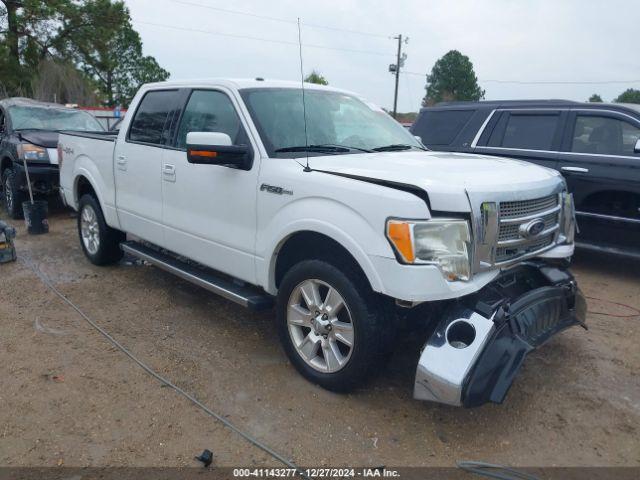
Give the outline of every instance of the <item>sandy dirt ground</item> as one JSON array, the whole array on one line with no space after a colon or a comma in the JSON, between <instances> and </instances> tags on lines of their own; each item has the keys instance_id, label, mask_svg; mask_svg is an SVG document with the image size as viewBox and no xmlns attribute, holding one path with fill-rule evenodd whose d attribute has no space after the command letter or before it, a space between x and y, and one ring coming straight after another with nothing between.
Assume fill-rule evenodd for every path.
<instances>
[{"instance_id":1,"label":"sandy dirt ground","mask_svg":"<svg viewBox=\"0 0 640 480\"><path fill-rule=\"evenodd\" d=\"M640 307L640 264L588 254L577 254L572 268L589 300L588 332L574 327L529 356L505 403L467 410L412 400L411 389L418 352L411 342L399 346L389 365L371 385L347 396L330 393L308 383L295 372L280 349L272 322L273 312L255 314L148 265L125 263L111 267L95 267L85 260L79 246L74 219L68 211L59 210L51 214L49 235L27 236L22 222L12 222L19 230L17 245L20 261L0 266L0 466L196 466L193 457L205 448L213 450L217 466L279 465L276 461L149 376L113 346L48 289L26 265L33 265L88 315L145 362L235 424L299 464L308 466L337 465L453 466L456 460L479 460L519 466L640 466L640 317L634 315Z\"/></svg>"}]
</instances>

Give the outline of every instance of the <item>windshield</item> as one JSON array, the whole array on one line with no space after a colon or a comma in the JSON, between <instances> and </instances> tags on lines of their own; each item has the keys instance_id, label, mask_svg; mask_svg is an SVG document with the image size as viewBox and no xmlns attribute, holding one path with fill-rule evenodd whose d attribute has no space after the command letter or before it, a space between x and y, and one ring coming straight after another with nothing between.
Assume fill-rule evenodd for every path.
<instances>
[{"instance_id":1,"label":"windshield","mask_svg":"<svg viewBox=\"0 0 640 480\"><path fill-rule=\"evenodd\" d=\"M14 130L23 130L30 129L59 131L62 130L85 131L102 131L104 130L100 123L91 115L83 111L51 107L33 106L13 106L8 109L9 116Z\"/></svg>"},{"instance_id":2,"label":"windshield","mask_svg":"<svg viewBox=\"0 0 640 480\"><path fill-rule=\"evenodd\" d=\"M301 89L288 88L241 89L241 94L258 129L270 157L289 157L294 156L357 153L393 146L410 150L414 148L423 149L419 142L404 128L381 109L354 96L334 91L305 90L307 139L305 136L305 129ZM309 151L295 149L306 145L335 147L331 149L314 148Z\"/></svg>"}]
</instances>

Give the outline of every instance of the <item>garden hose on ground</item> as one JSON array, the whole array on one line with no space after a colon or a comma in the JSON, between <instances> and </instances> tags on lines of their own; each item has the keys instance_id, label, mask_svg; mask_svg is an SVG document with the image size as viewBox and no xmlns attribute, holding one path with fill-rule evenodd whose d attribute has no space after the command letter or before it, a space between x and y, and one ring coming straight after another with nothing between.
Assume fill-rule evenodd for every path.
<instances>
[{"instance_id":1,"label":"garden hose on ground","mask_svg":"<svg viewBox=\"0 0 640 480\"><path fill-rule=\"evenodd\" d=\"M67 297L61 293L32 260L22 254L18 259L27 267L41 280L44 285L74 310L88 323L117 348L145 371L145 372L187 399L207 414L212 417L256 447L262 450L289 468L294 469L304 478L308 478L306 474L292 462L259 440L235 426L221 415L216 413L193 396L158 373L137 357L95 322Z\"/></svg>"}]
</instances>

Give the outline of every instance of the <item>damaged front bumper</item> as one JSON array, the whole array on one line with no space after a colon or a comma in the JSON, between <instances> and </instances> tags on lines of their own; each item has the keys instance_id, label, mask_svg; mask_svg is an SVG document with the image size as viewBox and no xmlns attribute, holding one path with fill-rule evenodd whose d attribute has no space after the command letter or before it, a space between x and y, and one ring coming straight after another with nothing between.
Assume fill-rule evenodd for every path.
<instances>
[{"instance_id":1,"label":"damaged front bumper","mask_svg":"<svg viewBox=\"0 0 640 480\"><path fill-rule=\"evenodd\" d=\"M414 389L414 398L459 406L472 407L489 402L502 403L527 354L547 341L550 337L567 328L576 325L585 326L586 302L572 275L565 270L542 262L528 262L501 274L498 278L478 292L458 301L450 307L423 348L417 368Z\"/></svg>"}]
</instances>

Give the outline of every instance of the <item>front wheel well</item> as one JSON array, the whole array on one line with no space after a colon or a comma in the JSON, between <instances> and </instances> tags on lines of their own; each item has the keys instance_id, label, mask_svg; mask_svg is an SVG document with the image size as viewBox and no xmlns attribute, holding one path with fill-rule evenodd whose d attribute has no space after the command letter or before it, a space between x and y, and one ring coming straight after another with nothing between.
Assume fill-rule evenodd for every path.
<instances>
[{"instance_id":1,"label":"front wheel well","mask_svg":"<svg viewBox=\"0 0 640 480\"><path fill-rule=\"evenodd\" d=\"M276 253L275 278L275 282L276 288L278 288L284 276L290 268L301 261L313 259L323 260L341 269L348 268L356 272L360 275L368 282L366 275L357 261L346 248L336 241L326 235L310 231L302 231L292 235L285 240Z\"/></svg>"},{"instance_id":2,"label":"front wheel well","mask_svg":"<svg viewBox=\"0 0 640 480\"><path fill-rule=\"evenodd\" d=\"M4 171L10 167L12 163L11 159L7 157L4 157L0 162L0 176L4 175Z\"/></svg>"}]
</instances>

